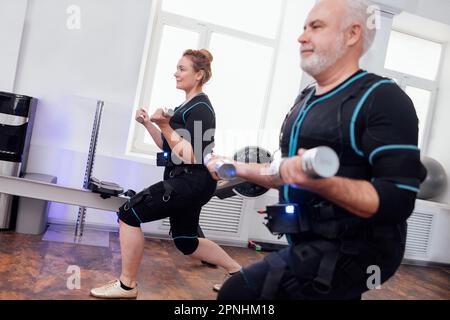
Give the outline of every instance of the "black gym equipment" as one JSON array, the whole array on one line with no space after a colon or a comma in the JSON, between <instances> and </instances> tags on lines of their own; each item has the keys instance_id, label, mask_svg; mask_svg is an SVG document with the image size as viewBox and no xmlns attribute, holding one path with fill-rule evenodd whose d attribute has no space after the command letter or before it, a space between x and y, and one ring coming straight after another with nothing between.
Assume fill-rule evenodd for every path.
<instances>
[{"instance_id":1,"label":"black gym equipment","mask_svg":"<svg viewBox=\"0 0 450 320\"><path fill-rule=\"evenodd\" d=\"M91 177L89 181L88 188L90 190L95 193L99 193L102 198L105 199L115 196L116 197L124 193L123 188L117 184L111 182L101 181L95 177Z\"/></svg>"},{"instance_id":2,"label":"black gym equipment","mask_svg":"<svg viewBox=\"0 0 450 320\"><path fill-rule=\"evenodd\" d=\"M27 96L4 92L0 92L0 176L22 177L26 170L29 148L37 103L37 99ZM0 230L15 230L16 209L18 198L8 194L0 194Z\"/></svg>"}]
</instances>

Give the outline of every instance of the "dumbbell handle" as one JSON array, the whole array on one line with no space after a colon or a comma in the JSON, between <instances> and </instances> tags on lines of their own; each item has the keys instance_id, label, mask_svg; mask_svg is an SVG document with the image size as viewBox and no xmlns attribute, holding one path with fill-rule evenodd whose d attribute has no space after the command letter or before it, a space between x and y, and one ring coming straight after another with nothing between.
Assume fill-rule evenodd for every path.
<instances>
[{"instance_id":1,"label":"dumbbell handle","mask_svg":"<svg viewBox=\"0 0 450 320\"><path fill-rule=\"evenodd\" d=\"M215 163L215 171L219 178L223 180L231 180L236 177L236 169L235 165L231 162L226 160L220 160ZM204 158L204 164L207 166L212 157L212 154L207 154Z\"/></svg>"},{"instance_id":2,"label":"dumbbell handle","mask_svg":"<svg viewBox=\"0 0 450 320\"><path fill-rule=\"evenodd\" d=\"M306 151L302 157L302 168L305 173L314 178L326 178L335 176L339 169L340 164L339 159L337 155L334 150L328 147L324 146L320 146Z\"/></svg>"},{"instance_id":3,"label":"dumbbell handle","mask_svg":"<svg viewBox=\"0 0 450 320\"><path fill-rule=\"evenodd\" d=\"M301 164L303 172L304 172L309 176L313 178L326 178L330 177L335 176L338 171L340 165L338 157L334 150L328 147L324 146L320 146L312 149L307 150L303 155ZM280 166L284 159L280 159L273 162L270 169L271 173L275 175L279 175Z\"/></svg>"},{"instance_id":4,"label":"dumbbell handle","mask_svg":"<svg viewBox=\"0 0 450 320\"><path fill-rule=\"evenodd\" d=\"M165 109L167 108L163 109L163 113L164 117L172 117L174 114L174 110L172 109Z\"/></svg>"},{"instance_id":5,"label":"dumbbell handle","mask_svg":"<svg viewBox=\"0 0 450 320\"><path fill-rule=\"evenodd\" d=\"M174 110L172 109L163 109L163 116L166 117L172 117L174 114ZM140 116L136 119L139 123L143 124L144 122L144 118L142 115Z\"/></svg>"}]
</instances>

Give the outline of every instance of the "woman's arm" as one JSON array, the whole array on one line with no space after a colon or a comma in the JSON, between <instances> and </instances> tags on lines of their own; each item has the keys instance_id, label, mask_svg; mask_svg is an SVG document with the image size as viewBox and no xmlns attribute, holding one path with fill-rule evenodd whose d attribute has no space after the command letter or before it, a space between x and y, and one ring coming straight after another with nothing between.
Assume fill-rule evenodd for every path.
<instances>
[{"instance_id":1,"label":"woman's arm","mask_svg":"<svg viewBox=\"0 0 450 320\"><path fill-rule=\"evenodd\" d=\"M178 157L180 159L186 164L194 164L196 163L192 146L189 142L185 140L169 125L160 126L161 131L168 143L173 153L175 153Z\"/></svg>"},{"instance_id":2,"label":"woman's arm","mask_svg":"<svg viewBox=\"0 0 450 320\"><path fill-rule=\"evenodd\" d=\"M161 131L157 129L155 125L154 125L150 122L149 122L144 125L147 130L151 136L157 146L162 150L163 150L163 143L161 135Z\"/></svg>"},{"instance_id":3,"label":"woman's arm","mask_svg":"<svg viewBox=\"0 0 450 320\"><path fill-rule=\"evenodd\" d=\"M149 117L147 113L144 109L138 109L136 113L136 121L137 121L143 125L147 130L157 146L162 150L163 148L163 143L161 135L161 131L152 123L151 122Z\"/></svg>"},{"instance_id":4,"label":"woman's arm","mask_svg":"<svg viewBox=\"0 0 450 320\"><path fill-rule=\"evenodd\" d=\"M163 109L160 108L155 111L150 120L152 122L159 126L161 132L164 136L172 151L174 153L186 164L195 164L195 159L193 150L192 145L177 133L169 124L170 118L165 116L164 115Z\"/></svg>"}]
</instances>

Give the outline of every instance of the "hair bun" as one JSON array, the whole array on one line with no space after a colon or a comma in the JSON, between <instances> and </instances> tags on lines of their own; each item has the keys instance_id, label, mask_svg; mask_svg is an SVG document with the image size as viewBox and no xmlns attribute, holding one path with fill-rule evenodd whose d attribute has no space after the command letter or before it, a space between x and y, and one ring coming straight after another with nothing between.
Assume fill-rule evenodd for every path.
<instances>
[{"instance_id":1,"label":"hair bun","mask_svg":"<svg viewBox=\"0 0 450 320\"><path fill-rule=\"evenodd\" d=\"M211 63L213 61L213 57L211 53L206 49L200 49L199 52L203 54L209 61Z\"/></svg>"},{"instance_id":2,"label":"hair bun","mask_svg":"<svg viewBox=\"0 0 450 320\"><path fill-rule=\"evenodd\" d=\"M188 56L192 62L195 73L201 70L205 72L201 82L202 85L208 82L212 75L211 66L211 62L213 61L213 57L211 53L206 49L195 50L193 49L188 49L183 53L183 57Z\"/></svg>"}]
</instances>

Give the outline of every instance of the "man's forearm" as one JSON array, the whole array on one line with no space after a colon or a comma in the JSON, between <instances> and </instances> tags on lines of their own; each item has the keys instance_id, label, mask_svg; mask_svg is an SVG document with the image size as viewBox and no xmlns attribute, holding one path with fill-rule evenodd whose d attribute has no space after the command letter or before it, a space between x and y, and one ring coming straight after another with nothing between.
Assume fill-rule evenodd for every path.
<instances>
[{"instance_id":1,"label":"man's forearm","mask_svg":"<svg viewBox=\"0 0 450 320\"><path fill-rule=\"evenodd\" d=\"M358 216L365 218L370 218L378 211L379 205L379 196L372 184L367 181L350 179L341 177L331 177L333 178L311 180L311 182L304 186L302 186L347 210Z\"/></svg>"},{"instance_id":2,"label":"man's forearm","mask_svg":"<svg viewBox=\"0 0 450 320\"><path fill-rule=\"evenodd\" d=\"M277 176L271 175L269 171L270 164L266 163L265 164L251 163L236 163L237 177L242 178L248 181L267 188L276 188L283 185L283 181Z\"/></svg>"}]
</instances>

